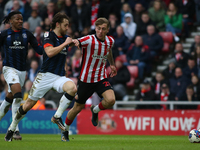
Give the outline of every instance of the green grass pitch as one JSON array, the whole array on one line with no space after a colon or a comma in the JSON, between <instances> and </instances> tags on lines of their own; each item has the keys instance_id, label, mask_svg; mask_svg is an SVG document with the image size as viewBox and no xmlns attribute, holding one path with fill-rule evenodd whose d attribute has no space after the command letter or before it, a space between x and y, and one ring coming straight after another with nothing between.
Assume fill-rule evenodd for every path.
<instances>
[{"instance_id":1,"label":"green grass pitch","mask_svg":"<svg viewBox=\"0 0 200 150\"><path fill-rule=\"evenodd\" d=\"M70 135L70 142L62 142L60 135L50 134L22 134L22 141L17 141L13 140L12 142L5 142L4 139L5 134L0 134L0 149L3 150L188 150L197 148L198 150L200 147L200 143L190 143L187 136L149 136L127 135Z\"/></svg>"}]
</instances>

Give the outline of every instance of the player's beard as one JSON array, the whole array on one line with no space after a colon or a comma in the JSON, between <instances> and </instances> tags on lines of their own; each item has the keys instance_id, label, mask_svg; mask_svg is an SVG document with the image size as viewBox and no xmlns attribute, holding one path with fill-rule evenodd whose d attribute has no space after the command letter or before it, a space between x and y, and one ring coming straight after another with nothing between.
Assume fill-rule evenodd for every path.
<instances>
[{"instance_id":1,"label":"player's beard","mask_svg":"<svg viewBox=\"0 0 200 150\"><path fill-rule=\"evenodd\" d=\"M60 34L63 36L65 36L67 32L66 30L62 30L62 27L60 30Z\"/></svg>"}]
</instances>

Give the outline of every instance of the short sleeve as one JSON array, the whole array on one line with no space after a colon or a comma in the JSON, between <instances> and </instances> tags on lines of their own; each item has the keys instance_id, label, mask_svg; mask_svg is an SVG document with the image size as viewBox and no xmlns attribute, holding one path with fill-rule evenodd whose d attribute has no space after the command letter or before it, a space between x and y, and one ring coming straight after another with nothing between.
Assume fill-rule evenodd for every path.
<instances>
[{"instance_id":1,"label":"short sleeve","mask_svg":"<svg viewBox=\"0 0 200 150\"><path fill-rule=\"evenodd\" d=\"M54 46L54 42L53 42L51 33L49 32L45 32L44 35L43 47L44 49L49 46Z\"/></svg>"}]
</instances>

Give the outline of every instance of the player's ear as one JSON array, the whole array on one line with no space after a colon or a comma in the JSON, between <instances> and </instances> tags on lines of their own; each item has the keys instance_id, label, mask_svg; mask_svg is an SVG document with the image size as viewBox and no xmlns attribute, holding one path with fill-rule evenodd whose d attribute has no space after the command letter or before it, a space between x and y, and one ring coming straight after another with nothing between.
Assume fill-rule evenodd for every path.
<instances>
[{"instance_id":1,"label":"player's ear","mask_svg":"<svg viewBox=\"0 0 200 150\"><path fill-rule=\"evenodd\" d=\"M56 27L59 27L60 24L57 22L56 23Z\"/></svg>"}]
</instances>

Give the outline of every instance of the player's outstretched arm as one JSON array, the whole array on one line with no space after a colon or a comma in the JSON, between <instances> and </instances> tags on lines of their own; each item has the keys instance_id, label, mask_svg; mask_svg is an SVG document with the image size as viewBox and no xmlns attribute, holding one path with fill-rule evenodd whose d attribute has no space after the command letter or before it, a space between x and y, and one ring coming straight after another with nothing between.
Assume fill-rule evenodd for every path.
<instances>
[{"instance_id":1,"label":"player's outstretched arm","mask_svg":"<svg viewBox=\"0 0 200 150\"><path fill-rule=\"evenodd\" d=\"M57 47L49 46L44 49L48 57L50 58L56 55L61 51L65 48L63 47L65 47L70 44L72 43L72 38L68 37L67 38L65 41L65 42L58 46Z\"/></svg>"},{"instance_id":2,"label":"player's outstretched arm","mask_svg":"<svg viewBox=\"0 0 200 150\"><path fill-rule=\"evenodd\" d=\"M117 70L115 66L114 59L113 58L112 51L110 48L110 51L108 55L108 62L109 60L111 70L110 77L113 77L117 75Z\"/></svg>"}]
</instances>

